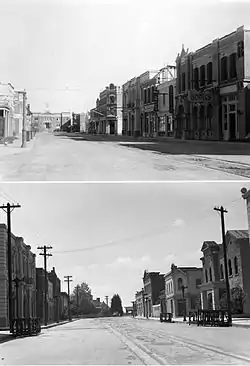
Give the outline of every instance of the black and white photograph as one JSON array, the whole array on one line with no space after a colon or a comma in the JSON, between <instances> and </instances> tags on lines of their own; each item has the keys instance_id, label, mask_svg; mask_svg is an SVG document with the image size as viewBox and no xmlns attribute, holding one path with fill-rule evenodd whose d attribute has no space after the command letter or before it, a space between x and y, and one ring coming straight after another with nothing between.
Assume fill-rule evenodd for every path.
<instances>
[{"instance_id":1,"label":"black and white photograph","mask_svg":"<svg viewBox=\"0 0 250 366\"><path fill-rule=\"evenodd\" d=\"M0 60L0 365L205 365L250 364L250 53L250 0L0 0L1 55Z\"/></svg>"}]
</instances>

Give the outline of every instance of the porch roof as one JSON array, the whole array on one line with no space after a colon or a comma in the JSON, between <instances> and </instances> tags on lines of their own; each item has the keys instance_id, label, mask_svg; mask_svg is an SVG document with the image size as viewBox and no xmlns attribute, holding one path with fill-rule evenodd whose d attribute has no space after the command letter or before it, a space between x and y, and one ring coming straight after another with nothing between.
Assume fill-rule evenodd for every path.
<instances>
[{"instance_id":1,"label":"porch roof","mask_svg":"<svg viewBox=\"0 0 250 366\"><path fill-rule=\"evenodd\" d=\"M214 281L212 282L202 283L199 287L201 291L201 292L206 291L217 288L221 288L222 289L226 288L226 284L225 281Z\"/></svg>"}]
</instances>

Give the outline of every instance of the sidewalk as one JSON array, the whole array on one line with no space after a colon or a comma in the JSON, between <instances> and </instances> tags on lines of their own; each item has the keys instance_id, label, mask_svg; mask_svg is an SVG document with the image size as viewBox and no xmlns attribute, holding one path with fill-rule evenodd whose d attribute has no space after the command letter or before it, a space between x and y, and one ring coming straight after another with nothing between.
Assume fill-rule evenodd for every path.
<instances>
[{"instance_id":1,"label":"sidewalk","mask_svg":"<svg viewBox=\"0 0 250 366\"><path fill-rule=\"evenodd\" d=\"M46 325L42 325L41 328L42 329L47 329L58 326L73 322L79 319L76 318L74 319L72 319L72 321L67 320L63 321L58 322L60 323L54 322L56 323L51 323L45 326Z\"/></svg>"},{"instance_id":2,"label":"sidewalk","mask_svg":"<svg viewBox=\"0 0 250 366\"><path fill-rule=\"evenodd\" d=\"M250 318L232 318L233 326L235 327L239 327L250 328ZM173 318L173 323L180 324L180 323L189 325L188 318L188 316L186 322L183 321L183 317L176 317L178 318ZM145 317L138 316L134 318L140 320L150 320L159 321L160 323L160 318L156 317L149 317L148 319Z\"/></svg>"},{"instance_id":3,"label":"sidewalk","mask_svg":"<svg viewBox=\"0 0 250 366\"><path fill-rule=\"evenodd\" d=\"M1 157L4 156L20 154L26 152L30 151L33 148L36 138L37 135L35 135L32 140L26 142L26 147L24 148L21 147L22 143L22 138L20 137L16 138L13 142L6 145L1 143L0 146L0 155Z\"/></svg>"}]
</instances>

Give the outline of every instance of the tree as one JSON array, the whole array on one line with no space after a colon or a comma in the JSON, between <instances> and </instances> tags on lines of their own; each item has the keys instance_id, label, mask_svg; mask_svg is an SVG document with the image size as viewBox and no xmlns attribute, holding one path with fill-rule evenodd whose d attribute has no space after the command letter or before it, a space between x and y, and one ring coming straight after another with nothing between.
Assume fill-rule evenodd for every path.
<instances>
[{"instance_id":1,"label":"tree","mask_svg":"<svg viewBox=\"0 0 250 366\"><path fill-rule=\"evenodd\" d=\"M77 314L77 309L79 314L85 314L96 313L96 309L92 302L93 297L91 293L91 290L89 286L86 282L84 282L80 284L82 285L78 285L74 288L73 293L71 297L72 305L72 313L73 315ZM77 292L78 294L78 310L77 308Z\"/></svg>"},{"instance_id":2,"label":"tree","mask_svg":"<svg viewBox=\"0 0 250 366\"><path fill-rule=\"evenodd\" d=\"M121 300L120 296L117 294L113 295L113 296L111 300L111 310L112 314L116 313L116 311L119 315L123 315L122 301Z\"/></svg>"}]
</instances>

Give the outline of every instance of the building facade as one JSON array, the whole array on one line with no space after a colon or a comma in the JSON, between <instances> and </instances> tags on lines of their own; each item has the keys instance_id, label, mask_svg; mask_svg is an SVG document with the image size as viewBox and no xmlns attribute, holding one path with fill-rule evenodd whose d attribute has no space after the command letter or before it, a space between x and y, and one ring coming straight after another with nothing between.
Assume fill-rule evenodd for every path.
<instances>
[{"instance_id":1,"label":"building facade","mask_svg":"<svg viewBox=\"0 0 250 366\"><path fill-rule=\"evenodd\" d=\"M37 289L36 293L37 301L36 299L37 309L37 315L42 323L43 322L45 321L45 272L43 268L36 268L36 277ZM47 297L48 321L51 322L53 321L55 316L54 313L54 307L53 286L53 282L49 280L51 279L47 276Z\"/></svg>"},{"instance_id":2,"label":"building facade","mask_svg":"<svg viewBox=\"0 0 250 366\"><path fill-rule=\"evenodd\" d=\"M159 298L161 290L164 289L164 275L160 274L160 272L152 272L144 271L143 281L144 287L144 296L145 316L148 317L152 317L153 315L153 306L159 304L160 302L160 298Z\"/></svg>"},{"instance_id":3,"label":"building facade","mask_svg":"<svg viewBox=\"0 0 250 366\"><path fill-rule=\"evenodd\" d=\"M12 268L13 290L12 296L13 306L13 317L18 318L27 318L36 317L36 257L34 253L32 253L30 246L25 244L22 237L16 237L13 233L11 237L12 255ZM0 290L0 327L5 328L9 327L8 311L9 305L8 278L8 261L7 254L8 250L7 241L7 228L5 224L0 224L0 281L1 285Z\"/></svg>"},{"instance_id":4,"label":"building facade","mask_svg":"<svg viewBox=\"0 0 250 366\"><path fill-rule=\"evenodd\" d=\"M43 131L50 130L48 131L53 131L59 129L66 123L70 120L71 120L71 116L70 112L54 113L52 113L48 111L47 111L43 113L37 112L33 113L33 124L36 130Z\"/></svg>"},{"instance_id":5,"label":"building facade","mask_svg":"<svg viewBox=\"0 0 250 366\"><path fill-rule=\"evenodd\" d=\"M144 318L145 314L144 297L144 289L140 290L142 291L137 291L135 295L135 302L136 312L137 316L143 316Z\"/></svg>"},{"instance_id":6,"label":"building facade","mask_svg":"<svg viewBox=\"0 0 250 366\"><path fill-rule=\"evenodd\" d=\"M189 311L194 310L196 306L197 299L199 299L200 293L199 287L201 283L202 277L202 268L192 267L179 267L172 264L171 269L164 277L165 279L165 285L166 313L172 313L174 317L179 317L185 314L187 315Z\"/></svg>"},{"instance_id":7,"label":"building facade","mask_svg":"<svg viewBox=\"0 0 250 366\"><path fill-rule=\"evenodd\" d=\"M250 254L249 235L247 230L228 230L226 235L228 270L229 283L231 294L233 313L239 313L250 314L250 277L249 260ZM222 301L225 296L226 287L225 280L225 269L223 251L223 246L214 242L205 241L202 247L203 257L201 258L203 266L203 280L200 287L201 295L201 305L203 309L220 309L223 305Z\"/></svg>"},{"instance_id":8,"label":"building facade","mask_svg":"<svg viewBox=\"0 0 250 366\"><path fill-rule=\"evenodd\" d=\"M158 87L158 117L159 121L158 136L168 136L172 137L174 134L174 128L175 108L175 104L176 84L176 80L174 77L172 80L168 80L161 83Z\"/></svg>"},{"instance_id":9,"label":"building facade","mask_svg":"<svg viewBox=\"0 0 250 366\"><path fill-rule=\"evenodd\" d=\"M54 266L50 272L48 272L48 278L52 285L52 292L53 290L52 296L49 297L53 299L53 321L58 322L60 319L60 299L61 285L61 281L58 277L55 270L55 268Z\"/></svg>"},{"instance_id":10,"label":"building facade","mask_svg":"<svg viewBox=\"0 0 250 366\"><path fill-rule=\"evenodd\" d=\"M67 319L69 315L69 307L68 309L69 303L69 298L67 293L65 292L60 292L60 319L63 320Z\"/></svg>"},{"instance_id":11,"label":"building facade","mask_svg":"<svg viewBox=\"0 0 250 366\"><path fill-rule=\"evenodd\" d=\"M99 97L96 101L96 107L90 110L90 133L102 134L115 135L120 134L122 129L121 123L122 103L122 90L120 86L116 86L111 82L101 93L100 91Z\"/></svg>"},{"instance_id":12,"label":"building facade","mask_svg":"<svg viewBox=\"0 0 250 366\"><path fill-rule=\"evenodd\" d=\"M216 39L211 43L194 52L185 51L184 46L176 61L177 72L176 89L176 115L175 138L210 140L243 140L250 132L250 105L249 101L250 95L250 63L248 62L250 55L250 31L240 27L235 31L219 39Z\"/></svg>"}]
</instances>

